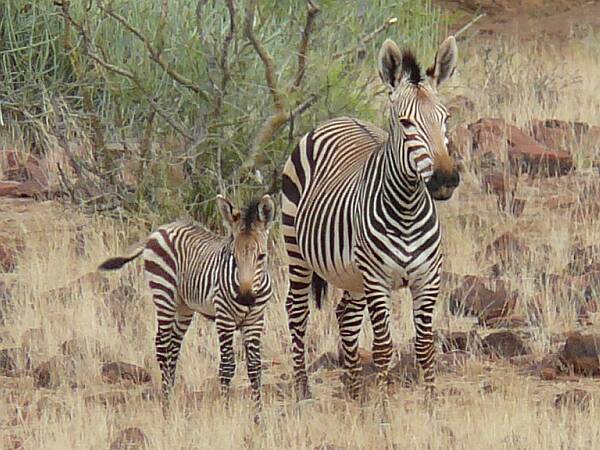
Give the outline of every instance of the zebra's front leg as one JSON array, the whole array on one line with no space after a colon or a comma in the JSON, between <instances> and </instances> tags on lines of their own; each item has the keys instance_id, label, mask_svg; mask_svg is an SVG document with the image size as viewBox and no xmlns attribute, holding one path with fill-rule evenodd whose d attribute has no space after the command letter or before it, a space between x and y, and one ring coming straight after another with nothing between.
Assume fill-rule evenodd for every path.
<instances>
[{"instance_id":1,"label":"zebra's front leg","mask_svg":"<svg viewBox=\"0 0 600 450\"><path fill-rule=\"evenodd\" d=\"M304 341L307 327L309 312L309 307L308 303L312 271L303 268L299 266L290 265L289 273L290 275L290 286L286 302L286 309L288 317L288 324L291 335L294 378L296 394L298 400L310 399L312 396L308 384L308 378L306 369L305 352L305 345Z\"/></svg>"},{"instance_id":2,"label":"zebra's front leg","mask_svg":"<svg viewBox=\"0 0 600 450\"><path fill-rule=\"evenodd\" d=\"M413 298L413 320L416 334L415 345L415 352L417 361L422 369L425 384L427 389L428 395L433 396L435 386L435 353L434 338L432 326L434 308L439 294L440 278L439 274L435 273L432 277L424 280L419 280L411 286L411 291Z\"/></svg>"},{"instance_id":3,"label":"zebra's front leg","mask_svg":"<svg viewBox=\"0 0 600 450\"><path fill-rule=\"evenodd\" d=\"M365 299L361 297L355 300L349 292L344 291L344 295L336 307L336 314L340 335L340 340L344 366L347 372L348 378L346 385L350 397L356 400L359 396L361 380L360 376L361 368L359 364L358 351L358 340L362 325L365 305Z\"/></svg>"},{"instance_id":4,"label":"zebra's front leg","mask_svg":"<svg viewBox=\"0 0 600 450\"><path fill-rule=\"evenodd\" d=\"M365 297L373 330L374 337L373 348L373 360L377 370L376 386L381 396L382 420L382 424L389 424L389 412L387 390L389 367L393 351L393 346L390 331L389 289L386 283L378 278L374 275L363 272L363 276L365 292Z\"/></svg>"},{"instance_id":5,"label":"zebra's front leg","mask_svg":"<svg viewBox=\"0 0 600 450\"><path fill-rule=\"evenodd\" d=\"M246 356L247 369L248 377L250 381L252 392L252 399L254 403L255 411L254 421L258 424L260 421L260 414L262 410L261 393L261 339L263 327L263 318L261 317L258 321L250 325L247 325L242 328L242 334Z\"/></svg>"},{"instance_id":6,"label":"zebra's front leg","mask_svg":"<svg viewBox=\"0 0 600 450\"><path fill-rule=\"evenodd\" d=\"M235 372L235 356L233 350L233 338L236 327L234 321L225 316L220 316L217 309L217 315L215 319L220 349L220 360L219 373L221 396L228 405L230 384Z\"/></svg>"}]
</instances>

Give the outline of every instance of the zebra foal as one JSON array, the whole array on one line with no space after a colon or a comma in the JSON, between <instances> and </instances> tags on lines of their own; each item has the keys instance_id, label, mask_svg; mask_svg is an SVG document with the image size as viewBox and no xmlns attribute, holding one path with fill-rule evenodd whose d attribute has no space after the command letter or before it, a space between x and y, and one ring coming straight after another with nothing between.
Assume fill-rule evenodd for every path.
<instances>
[{"instance_id":1,"label":"zebra foal","mask_svg":"<svg viewBox=\"0 0 600 450\"><path fill-rule=\"evenodd\" d=\"M175 381L176 366L182 342L195 312L215 322L220 346L220 361L219 374L222 394L226 398L235 369L235 361L233 349L233 335L235 330L241 330L246 355L247 369L252 389L252 396L258 411L261 405L261 338L265 305L272 295L271 279L266 267L268 233L274 217L275 204L268 194L259 201L250 203L242 212L223 196L217 196L218 207L230 234L223 238L194 223L173 223L161 226L129 254L108 259L99 266L99 270L116 270L143 254L145 272L153 297L158 325L155 342L156 358L161 371L163 396L166 404Z\"/></svg>"},{"instance_id":2,"label":"zebra foal","mask_svg":"<svg viewBox=\"0 0 600 450\"><path fill-rule=\"evenodd\" d=\"M386 379L393 348L390 333L389 295L394 290L408 286L413 297L413 319L416 330L415 355L423 370L425 382L433 389L434 377L434 357L432 317L440 286L441 248L441 231L434 200L448 200L459 183L458 169L447 149L446 124L449 114L436 95L437 87L454 73L457 60L457 49L454 37L450 36L439 47L432 67L424 73L411 51L402 51L388 38L379 52L378 69L381 79L388 89L390 117L387 132L369 123L347 117L330 120L305 135L286 162L282 178L282 219L284 239L288 256L290 286L286 302L291 337L296 391L299 399L311 397L306 373L304 340L309 312L308 299L312 286L319 307L327 282L345 291L335 310L341 338L341 349L349 376L348 388L352 397L357 398L359 388L358 339L366 306L374 331L373 355L380 386Z\"/></svg>"}]
</instances>

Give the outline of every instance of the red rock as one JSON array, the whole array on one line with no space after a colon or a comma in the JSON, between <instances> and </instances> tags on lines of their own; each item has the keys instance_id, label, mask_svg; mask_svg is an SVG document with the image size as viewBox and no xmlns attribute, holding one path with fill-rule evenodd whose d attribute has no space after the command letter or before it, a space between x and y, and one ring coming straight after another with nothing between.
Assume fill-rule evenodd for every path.
<instances>
[{"instance_id":1,"label":"red rock","mask_svg":"<svg viewBox=\"0 0 600 450\"><path fill-rule=\"evenodd\" d=\"M24 182L12 181L0 181L0 197L27 198L38 198L42 196L43 190L38 183L32 180L22 181Z\"/></svg>"},{"instance_id":2,"label":"red rock","mask_svg":"<svg viewBox=\"0 0 600 450\"><path fill-rule=\"evenodd\" d=\"M471 157L473 141L473 138L471 133L465 125L460 125L455 128L450 136L448 144L448 149L450 154L454 156L457 155L462 159L466 159Z\"/></svg>"},{"instance_id":3,"label":"red rock","mask_svg":"<svg viewBox=\"0 0 600 450\"><path fill-rule=\"evenodd\" d=\"M440 333L440 339L442 343L442 350L443 352L466 351L476 352L481 348L482 342L481 338L475 329L468 332L462 332Z\"/></svg>"},{"instance_id":4,"label":"red rock","mask_svg":"<svg viewBox=\"0 0 600 450\"><path fill-rule=\"evenodd\" d=\"M558 376L558 373L556 369L546 367L548 368L543 368L540 372L540 378L543 380L549 381L556 380Z\"/></svg>"},{"instance_id":5,"label":"red rock","mask_svg":"<svg viewBox=\"0 0 600 450\"><path fill-rule=\"evenodd\" d=\"M561 361L576 373L586 375L591 375L595 376L600 375L600 335L583 335L579 333L572 333L567 339L565 344L560 353Z\"/></svg>"},{"instance_id":6,"label":"red rock","mask_svg":"<svg viewBox=\"0 0 600 450\"><path fill-rule=\"evenodd\" d=\"M149 445L148 439L143 431L137 427L131 427L119 431L110 445L110 450L140 450L147 449Z\"/></svg>"},{"instance_id":7,"label":"red rock","mask_svg":"<svg viewBox=\"0 0 600 450\"><path fill-rule=\"evenodd\" d=\"M529 347L517 334L510 331L501 331L490 334L483 339L483 345L484 351L488 354L506 358L532 353Z\"/></svg>"},{"instance_id":8,"label":"red rock","mask_svg":"<svg viewBox=\"0 0 600 450\"><path fill-rule=\"evenodd\" d=\"M530 144L521 143L521 144L512 146L509 150L509 160L511 163L511 169L517 173L531 173L537 175L542 175L555 176L567 174L573 169L573 159L570 153L558 151L551 151L546 149L535 143Z\"/></svg>"},{"instance_id":9,"label":"red rock","mask_svg":"<svg viewBox=\"0 0 600 450\"><path fill-rule=\"evenodd\" d=\"M504 316L510 314L514 308L516 301L516 295L510 294L501 286L496 292L486 287L483 279L475 276L466 276L461 284L451 293L449 307L452 314L456 315L463 314L476 316L484 320L488 317L495 317Z\"/></svg>"},{"instance_id":10,"label":"red rock","mask_svg":"<svg viewBox=\"0 0 600 450\"><path fill-rule=\"evenodd\" d=\"M103 364L102 369L102 377L106 383L118 383L125 380L131 381L136 384L143 384L151 382L151 377L148 371L143 368L133 364L122 362L112 362Z\"/></svg>"},{"instance_id":11,"label":"red rock","mask_svg":"<svg viewBox=\"0 0 600 450\"><path fill-rule=\"evenodd\" d=\"M483 253L484 258L489 259L495 257L499 258L501 263L505 265L516 260L522 260L523 256L529 250L526 244L512 232L506 232L497 238L486 247Z\"/></svg>"},{"instance_id":12,"label":"red rock","mask_svg":"<svg viewBox=\"0 0 600 450\"><path fill-rule=\"evenodd\" d=\"M565 174L573 169L573 159L570 153L547 149L515 126L509 125L501 119L482 119L467 126L473 136L473 153L481 156L490 155L500 162L505 161L506 154L511 164L511 170L516 173L529 173L552 176Z\"/></svg>"},{"instance_id":13,"label":"red rock","mask_svg":"<svg viewBox=\"0 0 600 450\"><path fill-rule=\"evenodd\" d=\"M483 157L487 156L501 161L505 159L504 156L508 147L506 136L506 123L500 119L480 119L479 121L469 124L466 128L471 132L472 138L473 157Z\"/></svg>"},{"instance_id":14,"label":"red rock","mask_svg":"<svg viewBox=\"0 0 600 450\"><path fill-rule=\"evenodd\" d=\"M75 365L73 359L64 357L62 355L58 355L38 365L33 372L34 379L36 387L51 388L57 388L62 384L67 383L71 385L76 384L76 378Z\"/></svg>"},{"instance_id":15,"label":"red rock","mask_svg":"<svg viewBox=\"0 0 600 450\"><path fill-rule=\"evenodd\" d=\"M529 127L532 131L532 134L535 139L549 148L553 148L565 151L573 151L573 145L581 145L582 141L593 131L593 127L585 123L579 122L568 122L556 119L540 120L535 119L530 122Z\"/></svg>"}]
</instances>

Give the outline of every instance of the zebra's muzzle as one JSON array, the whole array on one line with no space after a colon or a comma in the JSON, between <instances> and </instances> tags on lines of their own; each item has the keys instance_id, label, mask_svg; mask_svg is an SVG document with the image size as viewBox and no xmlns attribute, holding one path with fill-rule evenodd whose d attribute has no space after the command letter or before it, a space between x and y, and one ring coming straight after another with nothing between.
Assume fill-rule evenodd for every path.
<instances>
[{"instance_id":1,"label":"zebra's muzzle","mask_svg":"<svg viewBox=\"0 0 600 450\"><path fill-rule=\"evenodd\" d=\"M450 174L448 174L440 170L434 170L433 174L426 184L427 188L434 200L447 200L451 198L454 191L460 182L460 176L458 170L454 169Z\"/></svg>"},{"instance_id":2,"label":"zebra's muzzle","mask_svg":"<svg viewBox=\"0 0 600 450\"><path fill-rule=\"evenodd\" d=\"M244 306L252 306L256 303L256 298L253 293L248 292L244 292L246 293L238 293L237 297L235 298L236 302Z\"/></svg>"}]
</instances>

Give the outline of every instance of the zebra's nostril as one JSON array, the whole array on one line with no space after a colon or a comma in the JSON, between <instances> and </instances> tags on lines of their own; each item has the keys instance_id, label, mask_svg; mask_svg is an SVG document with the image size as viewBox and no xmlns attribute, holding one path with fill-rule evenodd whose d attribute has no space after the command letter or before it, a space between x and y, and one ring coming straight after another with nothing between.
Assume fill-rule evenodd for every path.
<instances>
[{"instance_id":1,"label":"zebra's nostril","mask_svg":"<svg viewBox=\"0 0 600 450\"><path fill-rule=\"evenodd\" d=\"M458 171L459 170L454 170L448 181L448 186L453 187L457 187L460 183L460 175Z\"/></svg>"}]
</instances>

